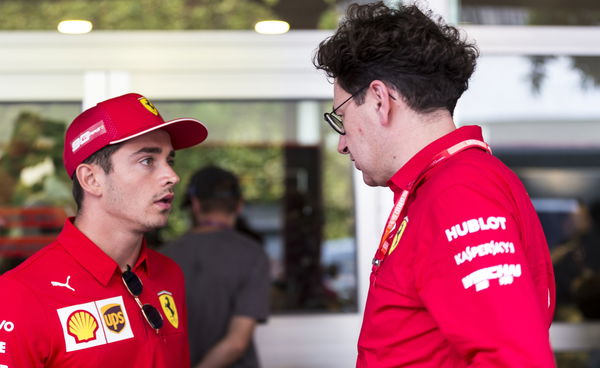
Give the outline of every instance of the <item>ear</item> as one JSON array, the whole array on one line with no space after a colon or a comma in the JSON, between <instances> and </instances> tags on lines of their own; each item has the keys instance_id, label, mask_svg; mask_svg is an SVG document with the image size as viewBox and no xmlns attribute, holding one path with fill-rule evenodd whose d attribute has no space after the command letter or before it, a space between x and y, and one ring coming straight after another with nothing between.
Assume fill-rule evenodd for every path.
<instances>
[{"instance_id":1,"label":"ear","mask_svg":"<svg viewBox=\"0 0 600 368\"><path fill-rule=\"evenodd\" d=\"M392 108L390 95L388 87L381 80L375 80L371 82L369 87L375 100L376 106L376 113L379 119L380 124L384 125L388 125L390 120L390 112Z\"/></svg>"},{"instance_id":2,"label":"ear","mask_svg":"<svg viewBox=\"0 0 600 368\"><path fill-rule=\"evenodd\" d=\"M96 165L86 164L80 164L76 169L75 174L79 182L81 187L85 193L98 197L102 195L102 180L100 176L104 174L103 169Z\"/></svg>"},{"instance_id":3,"label":"ear","mask_svg":"<svg viewBox=\"0 0 600 368\"><path fill-rule=\"evenodd\" d=\"M198 198L191 196L190 200L191 206L192 216L193 214L194 218L198 218L201 212L202 206L200 201Z\"/></svg>"},{"instance_id":4,"label":"ear","mask_svg":"<svg viewBox=\"0 0 600 368\"><path fill-rule=\"evenodd\" d=\"M244 201L242 200L241 199L238 203L238 204L236 208L236 215L242 214L240 213L243 211L244 205Z\"/></svg>"}]
</instances>

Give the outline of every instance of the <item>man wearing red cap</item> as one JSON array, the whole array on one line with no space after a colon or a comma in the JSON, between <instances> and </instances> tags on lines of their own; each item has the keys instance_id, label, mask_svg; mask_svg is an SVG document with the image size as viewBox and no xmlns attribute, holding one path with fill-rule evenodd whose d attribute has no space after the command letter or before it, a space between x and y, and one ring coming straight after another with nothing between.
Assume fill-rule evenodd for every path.
<instances>
[{"instance_id":1,"label":"man wearing red cap","mask_svg":"<svg viewBox=\"0 0 600 368\"><path fill-rule=\"evenodd\" d=\"M18 267L0 277L0 286L5 300L0 305L0 367L15 368L28 367L189 367L189 357L183 276L178 266L171 260L147 248L143 235L147 231L166 225L178 177L172 168L176 150L196 145L206 139L207 131L200 121L192 119L178 119L165 122L150 101L139 94L127 94L100 103L79 115L67 129L64 150L64 165L73 182L73 194L78 207L77 216L67 220L56 241L35 254Z\"/></svg>"}]
</instances>

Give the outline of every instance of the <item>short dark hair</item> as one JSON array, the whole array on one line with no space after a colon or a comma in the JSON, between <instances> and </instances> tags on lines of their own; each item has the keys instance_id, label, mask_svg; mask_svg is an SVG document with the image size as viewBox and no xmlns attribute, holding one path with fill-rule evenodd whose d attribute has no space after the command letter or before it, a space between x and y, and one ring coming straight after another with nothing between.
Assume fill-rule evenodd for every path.
<instances>
[{"instance_id":1,"label":"short dark hair","mask_svg":"<svg viewBox=\"0 0 600 368\"><path fill-rule=\"evenodd\" d=\"M217 211L233 214L237 211L239 204L242 199L242 194L238 179L233 173L216 166L207 166L197 171L191 178L186 191L186 196L182 206L187 207L191 202L191 198L197 198L202 204L201 209L203 213L209 213Z\"/></svg>"},{"instance_id":2,"label":"short dark hair","mask_svg":"<svg viewBox=\"0 0 600 368\"><path fill-rule=\"evenodd\" d=\"M122 143L116 143L118 144L108 145L97 151L83 161L82 163L89 164L95 164L101 167L107 174L111 172L113 167L111 158L114 153L124 144ZM82 207L83 197L83 190L78 180L76 173L73 173L73 179L72 194L77 206L78 213Z\"/></svg>"},{"instance_id":3,"label":"short dark hair","mask_svg":"<svg viewBox=\"0 0 600 368\"><path fill-rule=\"evenodd\" d=\"M475 68L479 53L475 45L463 39L458 29L443 22L440 17L434 21L431 12L424 13L416 5L406 6L401 5L396 9L389 8L382 2L363 5L352 4L348 7L346 17L340 24L334 35L321 42L312 61L317 68L325 71L330 78L335 78L340 87L352 94L367 86L374 80L380 80L400 93L408 105L417 112L426 113L445 107L452 115L458 99L468 87L468 81ZM365 92L356 95L357 103L363 104Z\"/></svg>"}]
</instances>

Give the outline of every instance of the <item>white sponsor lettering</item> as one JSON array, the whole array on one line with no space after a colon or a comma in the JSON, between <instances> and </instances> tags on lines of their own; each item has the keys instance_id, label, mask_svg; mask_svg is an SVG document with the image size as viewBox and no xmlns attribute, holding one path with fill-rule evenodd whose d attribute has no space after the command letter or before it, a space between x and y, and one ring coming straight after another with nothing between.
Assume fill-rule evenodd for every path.
<instances>
[{"instance_id":1,"label":"white sponsor lettering","mask_svg":"<svg viewBox=\"0 0 600 368\"><path fill-rule=\"evenodd\" d=\"M481 217L477 219L472 219L465 221L460 224L455 225L450 228L445 230L445 233L449 242L459 237L464 236L470 233L474 233L480 231L489 230L506 229L506 217L499 217L489 216L486 221Z\"/></svg>"},{"instance_id":2,"label":"white sponsor lettering","mask_svg":"<svg viewBox=\"0 0 600 368\"><path fill-rule=\"evenodd\" d=\"M0 364L0 368L10 368L6 365Z\"/></svg>"},{"instance_id":3,"label":"white sponsor lettering","mask_svg":"<svg viewBox=\"0 0 600 368\"><path fill-rule=\"evenodd\" d=\"M14 330L14 323L10 321L2 320L0 323L0 330L4 329L6 332L10 332Z\"/></svg>"},{"instance_id":4,"label":"white sponsor lettering","mask_svg":"<svg viewBox=\"0 0 600 368\"><path fill-rule=\"evenodd\" d=\"M500 286L512 284L515 277L520 277L522 273L521 266L520 264L505 264L485 268L475 271L462 279L463 287L467 289L474 285L477 292L486 289L490 286L490 280L497 279Z\"/></svg>"},{"instance_id":5,"label":"white sponsor lettering","mask_svg":"<svg viewBox=\"0 0 600 368\"><path fill-rule=\"evenodd\" d=\"M515 254L515 248L513 242L501 242L492 241L473 247L467 246L464 251L458 253L454 256L457 266L467 261L471 262L475 257L480 257L488 255L506 254L510 253Z\"/></svg>"},{"instance_id":6,"label":"white sponsor lettering","mask_svg":"<svg viewBox=\"0 0 600 368\"><path fill-rule=\"evenodd\" d=\"M101 121L91 127L76 138L71 142L72 152L76 152L79 148L87 143L98 135L105 134L106 130L104 126L103 121Z\"/></svg>"},{"instance_id":7,"label":"white sponsor lettering","mask_svg":"<svg viewBox=\"0 0 600 368\"><path fill-rule=\"evenodd\" d=\"M6 353L6 342L0 341L0 353Z\"/></svg>"}]
</instances>

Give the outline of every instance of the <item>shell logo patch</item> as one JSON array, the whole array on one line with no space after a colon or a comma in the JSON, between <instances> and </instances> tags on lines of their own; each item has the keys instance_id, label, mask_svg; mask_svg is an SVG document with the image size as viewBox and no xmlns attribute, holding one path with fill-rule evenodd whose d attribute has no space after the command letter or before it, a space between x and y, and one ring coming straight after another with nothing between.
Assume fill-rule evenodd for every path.
<instances>
[{"instance_id":1,"label":"shell logo patch","mask_svg":"<svg viewBox=\"0 0 600 368\"><path fill-rule=\"evenodd\" d=\"M178 328L179 321L178 320L178 314L174 299L171 292L166 291L162 291L158 293L159 300L164 314L173 327Z\"/></svg>"},{"instance_id":2,"label":"shell logo patch","mask_svg":"<svg viewBox=\"0 0 600 368\"><path fill-rule=\"evenodd\" d=\"M107 328L112 331L116 333L120 333L125 326L125 320L122 309L120 304L106 304L101 310L103 317L104 322Z\"/></svg>"},{"instance_id":3,"label":"shell logo patch","mask_svg":"<svg viewBox=\"0 0 600 368\"><path fill-rule=\"evenodd\" d=\"M140 103L149 111L156 116L158 116L158 111L156 108L147 98L143 97L139 99Z\"/></svg>"},{"instance_id":4,"label":"shell logo patch","mask_svg":"<svg viewBox=\"0 0 600 368\"><path fill-rule=\"evenodd\" d=\"M405 217L401 223L398 230L395 235L392 242L391 246L388 252L388 255L392 253L396 248L399 242L402 237L403 233L404 232L408 222L408 217Z\"/></svg>"},{"instance_id":5,"label":"shell logo patch","mask_svg":"<svg viewBox=\"0 0 600 368\"><path fill-rule=\"evenodd\" d=\"M63 332L66 352L74 351L123 340L134 337L125 307L121 296L75 305L57 309L57 312Z\"/></svg>"},{"instance_id":6,"label":"shell logo patch","mask_svg":"<svg viewBox=\"0 0 600 368\"><path fill-rule=\"evenodd\" d=\"M92 340L96 338L96 333L98 329L98 324L96 320L93 315L88 312L84 310L77 310L71 314L68 318L68 334L74 337L77 343L86 342Z\"/></svg>"}]
</instances>

